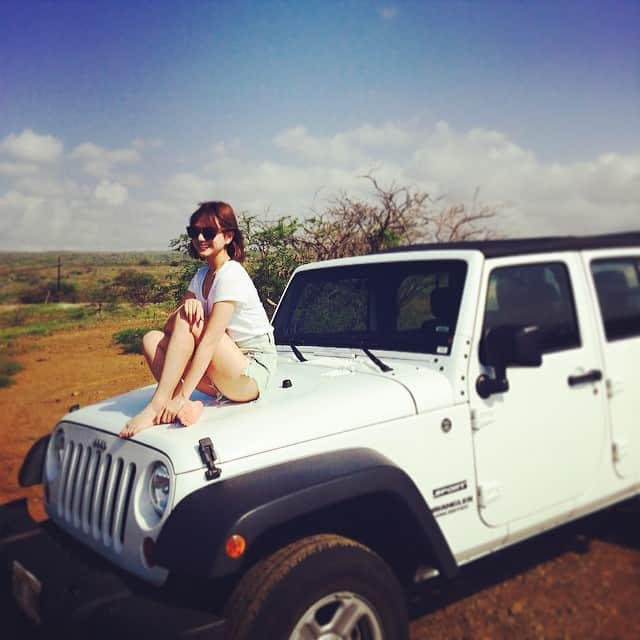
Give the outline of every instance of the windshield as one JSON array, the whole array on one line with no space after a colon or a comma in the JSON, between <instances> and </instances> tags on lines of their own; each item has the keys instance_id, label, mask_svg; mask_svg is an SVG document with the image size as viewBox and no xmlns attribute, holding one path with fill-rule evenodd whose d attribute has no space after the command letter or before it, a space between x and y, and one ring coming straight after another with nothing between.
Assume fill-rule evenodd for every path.
<instances>
[{"instance_id":1,"label":"windshield","mask_svg":"<svg viewBox=\"0 0 640 640\"><path fill-rule=\"evenodd\" d=\"M289 286L274 319L275 335L277 344L287 344L344 347L364 347L380 349L448 355L452 348L463 286L467 269L466 261L458 260L428 260L404 262L386 262L322 268L298 272Z\"/></svg>"}]
</instances>

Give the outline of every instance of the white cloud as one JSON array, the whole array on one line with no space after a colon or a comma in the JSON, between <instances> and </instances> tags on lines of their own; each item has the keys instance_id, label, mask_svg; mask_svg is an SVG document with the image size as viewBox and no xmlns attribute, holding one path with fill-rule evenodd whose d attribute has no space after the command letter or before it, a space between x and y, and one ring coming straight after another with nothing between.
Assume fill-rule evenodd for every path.
<instances>
[{"instance_id":1,"label":"white cloud","mask_svg":"<svg viewBox=\"0 0 640 640\"><path fill-rule=\"evenodd\" d=\"M320 137L311 135L304 126L299 126L283 131L276 135L274 141L277 146L295 155L302 160L312 162L324 162L331 166L347 166L365 161L371 152L377 149L386 151L404 146L410 143L411 139L407 131L393 124L387 124L381 127L366 124L358 128L339 133L329 137Z\"/></svg>"},{"instance_id":2,"label":"white cloud","mask_svg":"<svg viewBox=\"0 0 640 640\"><path fill-rule=\"evenodd\" d=\"M63 151L63 143L58 139L50 135L41 135L36 133L30 129L26 129L19 134L11 134L0 142L0 150L19 160L30 163L49 163L54 162L59 159Z\"/></svg>"},{"instance_id":3,"label":"white cloud","mask_svg":"<svg viewBox=\"0 0 640 640\"><path fill-rule=\"evenodd\" d=\"M379 15L385 20L391 20L397 16L398 12L397 8L392 6L386 6L379 9Z\"/></svg>"},{"instance_id":4,"label":"white cloud","mask_svg":"<svg viewBox=\"0 0 640 640\"><path fill-rule=\"evenodd\" d=\"M479 187L481 202L503 206L498 231L505 235L537 235L559 233L587 233L638 227L638 203L640 199L640 155L607 154L584 162L563 164L542 162L532 150L523 147L502 132L484 128L458 131L443 121L429 127L415 123L367 125L326 136L315 136L301 125L281 132L273 139L276 147L285 153L284 160L253 162L228 156L205 166L204 172L215 176L222 196L237 203L240 210L247 208L258 213L268 209L274 215L289 213L300 216L307 215L311 207L322 208L329 198L343 189L358 197L371 198L372 191L368 182L358 178L372 171L383 186L392 183L420 187L435 197L446 196L455 201L468 202Z\"/></svg>"},{"instance_id":5,"label":"white cloud","mask_svg":"<svg viewBox=\"0 0 640 640\"><path fill-rule=\"evenodd\" d=\"M169 179L167 187L167 194L177 202L179 202L190 205L198 201L211 200L215 194L216 183L211 180L192 173L178 173Z\"/></svg>"},{"instance_id":6,"label":"white cloud","mask_svg":"<svg viewBox=\"0 0 640 640\"><path fill-rule=\"evenodd\" d=\"M238 139L234 139L229 142L225 141L219 141L212 145L211 150L215 157L227 156L241 151L241 144Z\"/></svg>"},{"instance_id":7,"label":"white cloud","mask_svg":"<svg viewBox=\"0 0 640 640\"><path fill-rule=\"evenodd\" d=\"M43 197L30 195L12 189L0 197L0 237L2 241L2 248L16 250L78 249L85 250L118 250L147 248L166 249L168 239L179 234L181 221L171 220L170 210L163 215L149 210L146 202L122 200L122 192L117 185L104 184L96 189L88 189L86 185L78 186L70 192L69 188L62 194ZM96 191L102 196L97 197Z\"/></svg>"},{"instance_id":8,"label":"white cloud","mask_svg":"<svg viewBox=\"0 0 640 640\"><path fill-rule=\"evenodd\" d=\"M49 176L37 175L39 176L29 176L23 177L15 183L16 189L21 193L32 196L47 198L54 198L72 195L76 189L75 184L70 181L61 181Z\"/></svg>"},{"instance_id":9,"label":"white cloud","mask_svg":"<svg viewBox=\"0 0 640 640\"><path fill-rule=\"evenodd\" d=\"M117 182L111 182L107 180L101 180L94 192L96 199L103 201L109 205L116 206L123 204L128 199L128 191L126 187Z\"/></svg>"},{"instance_id":10,"label":"white cloud","mask_svg":"<svg viewBox=\"0 0 640 640\"><path fill-rule=\"evenodd\" d=\"M139 163L141 158L138 150L130 148L124 148L109 150L93 143L87 142L79 145L72 151L71 157L83 163L83 169L87 174L97 178L110 178L113 174L113 170L116 165L130 165Z\"/></svg>"},{"instance_id":11,"label":"white cloud","mask_svg":"<svg viewBox=\"0 0 640 640\"><path fill-rule=\"evenodd\" d=\"M133 148L141 151L145 149L158 149L164 147L164 141L160 139L156 138L151 138L147 139L141 138L137 138L132 141L131 145Z\"/></svg>"},{"instance_id":12,"label":"white cloud","mask_svg":"<svg viewBox=\"0 0 640 640\"><path fill-rule=\"evenodd\" d=\"M129 188L136 188L141 187L145 184L145 180L143 176L139 174L132 174L123 174L119 177L119 181L125 186Z\"/></svg>"},{"instance_id":13,"label":"white cloud","mask_svg":"<svg viewBox=\"0 0 640 640\"><path fill-rule=\"evenodd\" d=\"M238 212L247 210L255 214L308 216L313 208L320 211L341 189L358 198L372 198L371 184L359 177L373 171L382 186L393 182L426 190L434 197L445 195L456 202L468 202L478 187L482 203L505 205L497 230L504 235L537 235L602 232L638 228L640 193L640 151L634 154L608 153L571 163L546 162L501 131L484 128L457 130L445 122L427 125L418 121L368 124L320 136L302 125L276 133L271 150L259 158L241 141L220 141L210 145L210 159L205 166L184 163L185 170L168 176L152 172L149 162L142 164L137 148L107 149L89 142L78 146L57 165L13 160L0 163L0 176L6 192L0 188L0 248L8 249L84 248L88 249L165 248L169 238L177 236L200 200L221 199L230 202ZM78 171L79 165L89 170L89 176ZM181 157L181 150L172 150L172 157ZM41 230L35 238L33 229Z\"/></svg>"},{"instance_id":14,"label":"white cloud","mask_svg":"<svg viewBox=\"0 0 640 640\"><path fill-rule=\"evenodd\" d=\"M12 177L16 177L33 174L37 173L39 169L38 165L20 162L0 162L0 175Z\"/></svg>"},{"instance_id":15,"label":"white cloud","mask_svg":"<svg viewBox=\"0 0 640 640\"><path fill-rule=\"evenodd\" d=\"M276 145L302 159L307 161L342 165L351 163L361 157L361 153L355 145L351 145L342 133L330 138L322 138L310 135L305 127L299 126L282 132L276 136L275 141Z\"/></svg>"},{"instance_id":16,"label":"white cloud","mask_svg":"<svg viewBox=\"0 0 640 640\"><path fill-rule=\"evenodd\" d=\"M0 197L0 207L14 207L26 210L32 210L41 205L44 201L42 198L23 194L17 191L11 190Z\"/></svg>"}]
</instances>

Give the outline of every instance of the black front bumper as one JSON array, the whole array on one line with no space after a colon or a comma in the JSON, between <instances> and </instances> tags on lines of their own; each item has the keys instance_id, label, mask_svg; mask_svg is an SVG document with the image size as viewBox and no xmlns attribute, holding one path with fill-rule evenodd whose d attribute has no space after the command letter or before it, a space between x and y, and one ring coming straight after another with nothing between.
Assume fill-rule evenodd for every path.
<instances>
[{"instance_id":1,"label":"black front bumper","mask_svg":"<svg viewBox=\"0 0 640 640\"><path fill-rule=\"evenodd\" d=\"M186 638L205 638L212 640L225 638L224 620L204 610L191 608L188 597L176 598L172 588L153 588L115 569L96 554L80 545L67 535L60 532L51 522L36 523L30 516L24 499L0 506L0 611L4 620L12 620L21 627L17 637L24 638L32 631L43 637L57 637L63 633L71 637L112 638L116 635L119 640L151 637L155 639ZM22 590L22 602L28 605L17 605L16 590Z\"/></svg>"}]
</instances>

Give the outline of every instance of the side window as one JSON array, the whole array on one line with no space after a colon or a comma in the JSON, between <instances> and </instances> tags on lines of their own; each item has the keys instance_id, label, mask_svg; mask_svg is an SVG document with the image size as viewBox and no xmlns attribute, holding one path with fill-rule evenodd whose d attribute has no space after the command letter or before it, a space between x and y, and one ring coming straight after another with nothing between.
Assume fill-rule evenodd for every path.
<instances>
[{"instance_id":1,"label":"side window","mask_svg":"<svg viewBox=\"0 0 640 640\"><path fill-rule=\"evenodd\" d=\"M540 327L543 354L579 347L581 343L568 271L564 263L541 263L530 265L496 268L491 273L485 310L484 331L494 327L509 326L527 326L534 325Z\"/></svg>"},{"instance_id":2,"label":"side window","mask_svg":"<svg viewBox=\"0 0 640 640\"><path fill-rule=\"evenodd\" d=\"M626 259L610 259L596 260L591 263L591 270L598 298L599 306L605 330L607 341L611 341L640 335L640 258L630 258Z\"/></svg>"}]
</instances>

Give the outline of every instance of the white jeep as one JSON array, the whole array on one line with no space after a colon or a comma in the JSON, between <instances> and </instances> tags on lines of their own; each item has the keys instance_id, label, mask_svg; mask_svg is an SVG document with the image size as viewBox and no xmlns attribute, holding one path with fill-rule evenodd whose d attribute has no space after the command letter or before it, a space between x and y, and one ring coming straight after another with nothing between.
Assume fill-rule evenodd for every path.
<instances>
[{"instance_id":1,"label":"white jeep","mask_svg":"<svg viewBox=\"0 0 640 640\"><path fill-rule=\"evenodd\" d=\"M526 239L416 246L368 256L307 265L295 270L273 318L280 363L271 388L257 401L244 405L207 398L203 417L192 427L165 425L148 429L129 441L116 437L126 420L146 404L154 387L143 388L67 414L49 435L32 447L20 472L22 485L42 482L49 521L35 525L21 501L0 507L0 550L4 561L6 592L32 620L59 629L112 635L123 630L146 637L192 637L264 640L407 639L405 589L432 576L454 577L460 566L543 531L640 493L640 232L605 236Z\"/></svg>"}]
</instances>

